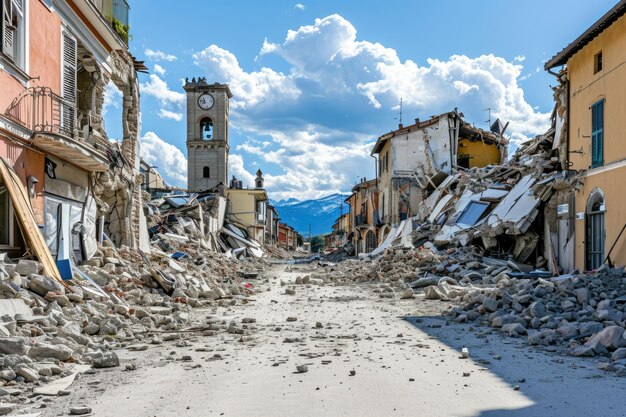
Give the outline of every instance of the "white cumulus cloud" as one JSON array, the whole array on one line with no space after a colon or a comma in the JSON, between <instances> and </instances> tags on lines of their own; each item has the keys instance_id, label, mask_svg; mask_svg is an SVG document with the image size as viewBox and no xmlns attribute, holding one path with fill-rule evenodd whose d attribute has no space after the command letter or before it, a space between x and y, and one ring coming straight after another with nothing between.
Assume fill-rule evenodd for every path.
<instances>
[{"instance_id":1,"label":"white cumulus cloud","mask_svg":"<svg viewBox=\"0 0 626 417\"><path fill-rule=\"evenodd\" d=\"M160 109L158 112L158 115L163 118L172 120L180 122L183 118L183 114L178 112L175 112L164 109Z\"/></svg>"},{"instance_id":2,"label":"white cumulus cloud","mask_svg":"<svg viewBox=\"0 0 626 417\"><path fill-rule=\"evenodd\" d=\"M163 67L158 64L155 64L153 68L155 74L159 75L160 76L164 76L166 72L166 71Z\"/></svg>"},{"instance_id":3,"label":"white cumulus cloud","mask_svg":"<svg viewBox=\"0 0 626 417\"><path fill-rule=\"evenodd\" d=\"M294 9L299 10L305 10L306 6L305 5L301 3L297 3L294 7Z\"/></svg>"},{"instance_id":4,"label":"white cumulus cloud","mask_svg":"<svg viewBox=\"0 0 626 417\"><path fill-rule=\"evenodd\" d=\"M149 131L144 134L140 140L140 153L142 158L151 165L155 165L160 173L166 180L171 185L185 188L187 183L187 160L182 151L175 146L160 138L155 132Z\"/></svg>"},{"instance_id":5,"label":"white cumulus cloud","mask_svg":"<svg viewBox=\"0 0 626 417\"><path fill-rule=\"evenodd\" d=\"M296 88L293 81L287 76L281 73L265 67L253 72L246 72L241 68L237 59L234 54L215 45L211 45L204 50L194 54L193 58L197 66L214 69L212 76L216 79L227 80L234 95L231 104L233 108L242 108L275 102L278 94L282 100L295 99L300 95L300 91Z\"/></svg>"},{"instance_id":6,"label":"white cumulus cloud","mask_svg":"<svg viewBox=\"0 0 626 417\"><path fill-rule=\"evenodd\" d=\"M185 101L186 97L184 93L178 92L170 89L167 83L156 74L150 74L148 82L139 84L141 93L155 97L163 104L168 104L168 103L181 105Z\"/></svg>"},{"instance_id":7,"label":"white cumulus cloud","mask_svg":"<svg viewBox=\"0 0 626 417\"><path fill-rule=\"evenodd\" d=\"M369 153L376 138L394 128L398 104L403 98L405 119L417 117L422 119L458 108L470 122L485 127L484 108L491 108L491 115L511 124L508 129L514 143L543 132L548 128L549 113L542 113L528 103L519 84L522 79L523 57L519 56L511 61L491 54L476 56L454 55L445 59L427 59L423 63L401 58L395 50L379 43L359 40L355 26L338 14L317 19L311 24L288 31L282 41L263 40L253 70L243 69L234 53L213 44L194 55L194 62L212 79L228 83L233 93L230 120L236 128L260 140L241 143L235 148L238 153L232 166L244 174L244 159L249 156L277 169L281 173L266 176L266 186L274 197L317 197L330 192L345 191L352 187L357 176L374 175L374 162ZM270 55L283 59L288 67L281 71L261 65L264 57Z\"/></svg>"},{"instance_id":8,"label":"white cumulus cloud","mask_svg":"<svg viewBox=\"0 0 626 417\"><path fill-rule=\"evenodd\" d=\"M177 56L163 52L159 50L153 50L148 48L144 52L145 56L150 59L154 61L166 61L171 62L177 60Z\"/></svg>"}]
</instances>

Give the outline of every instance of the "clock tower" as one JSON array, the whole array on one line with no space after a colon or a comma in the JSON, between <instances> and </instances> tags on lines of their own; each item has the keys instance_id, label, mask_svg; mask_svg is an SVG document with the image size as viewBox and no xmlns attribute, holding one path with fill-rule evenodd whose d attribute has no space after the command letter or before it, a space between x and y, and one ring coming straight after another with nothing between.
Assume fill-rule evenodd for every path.
<instances>
[{"instance_id":1,"label":"clock tower","mask_svg":"<svg viewBox=\"0 0 626 417\"><path fill-rule=\"evenodd\" d=\"M227 84L208 84L205 78L194 78L190 81L186 78L184 87L187 97L187 147L188 169L188 183L187 187L190 192L198 192L210 189L221 183L227 186L229 145L228 144L228 124L229 100L232 94Z\"/></svg>"}]
</instances>

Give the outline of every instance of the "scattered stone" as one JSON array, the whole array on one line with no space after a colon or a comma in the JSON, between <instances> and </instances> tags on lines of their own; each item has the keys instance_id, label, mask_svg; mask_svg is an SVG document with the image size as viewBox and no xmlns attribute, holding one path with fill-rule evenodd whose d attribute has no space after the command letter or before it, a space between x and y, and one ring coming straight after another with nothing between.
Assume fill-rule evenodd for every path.
<instances>
[{"instance_id":1,"label":"scattered stone","mask_svg":"<svg viewBox=\"0 0 626 417\"><path fill-rule=\"evenodd\" d=\"M597 343L601 344L604 347L610 351L626 346L626 341L624 338L624 328L620 326L615 325L613 326L609 326L605 328L599 332L590 337L590 338L585 344L585 346L592 346Z\"/></svg>"},{"instance_id":2,"label":"scattered stone","mask_svg":"<svg viewBox=\"0 0 626 417\"><path fill-rule=\"evenodd\" d=\"M401 295L401 299L410 299L414 298L414 293L412 289L410 288L408 288L404 290Z\"/></svg>"},{"instance_id":3,"label":"scattered stone","mask_svg":"<svg viewBox=\"0 0 626 417\"><path fill-rule=\"evenodd\" d=\"M115 367L119 366L119 359L116 353L109 351L104 352L95 352L87 355L91 358L93 367L97 369L100 368L106 368Z\"/></svg>"},{"instance_id":4,"label":"scattered stone","mask_svg":"<svg viewBox=\"0 0 626 417\"><path fill-rule=\"evenodd\" d=\"M297 365L296 368L297 372L300 373L304 373L308 372L308 366L306 365Z\"/></svg>"},{"instance_id":5,"label":"scattered stone","mask_svg":"<svg viewBox=\"0 0 626 417\"><path fill-rule=\"evenodd\" d=\"M92 408L85 406L74 406L76 407L71 407L69 413L71 415L84 415L88 414L92 412Z\"/></svg>"}]
</instances>

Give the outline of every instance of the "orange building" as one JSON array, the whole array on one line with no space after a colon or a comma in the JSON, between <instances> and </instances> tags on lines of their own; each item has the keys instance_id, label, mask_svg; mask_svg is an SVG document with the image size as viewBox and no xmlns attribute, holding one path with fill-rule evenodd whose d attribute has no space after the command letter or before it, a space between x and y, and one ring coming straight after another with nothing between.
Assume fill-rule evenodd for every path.
<instances>
[{"instance_id":1,"label":"orange building","mask_svg":"<svg viewBox=\"0 0 626 417\"><path fill-rule=\"evenodd\" d=\"M3 25L0 58L0 155L17 174L29 193L35 219L53 255L59 259L73 258L79 260L89 258L96 250L96 236L106 234L118 245L138 246L142 210L138 161L136 157L139 122L139 97L136 70L145 70L141 63L134 61L128 50L128 4L123 0L5 0L1 2ZM0 179L0 251L23 253L23 244L5 183ZM111 144L105 130L102 115L105 91L109 82L122 92L124 112L120 124L123 128L123 142Z\"/></svg>"}]
</instances>

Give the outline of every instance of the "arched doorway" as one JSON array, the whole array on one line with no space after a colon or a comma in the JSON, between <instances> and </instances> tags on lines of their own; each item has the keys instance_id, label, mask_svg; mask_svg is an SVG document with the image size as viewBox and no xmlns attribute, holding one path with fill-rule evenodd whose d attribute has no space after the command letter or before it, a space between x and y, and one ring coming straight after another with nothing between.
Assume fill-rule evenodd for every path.
<instances>
[{"instance_id":1,"label":"arched doorway","mask_svg":"<svg viewBox=\"0 0 626 417\"><path fill-rule=\"evenodd\" d=\"M599 268L604 262L605 236L605 203L604 194L601 189L596 188L591 193L588 200L586 210L586 227L585 250L585 255L586 261L585 266L587 270L593 270Z\"/></svg>"},{"instance_id":2,"label":"arched doorway","mask_svg":"<svg viewBox=\"0 0 626 417\"><path fill-rule=\"evenodd\" d=\"M367 253L371 253L377 246L376 235L372 230L368 230L365 237L365 252Z\"/></svg>"}]
</instances>

